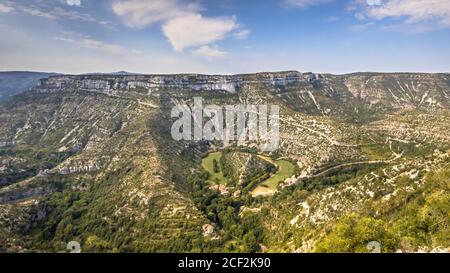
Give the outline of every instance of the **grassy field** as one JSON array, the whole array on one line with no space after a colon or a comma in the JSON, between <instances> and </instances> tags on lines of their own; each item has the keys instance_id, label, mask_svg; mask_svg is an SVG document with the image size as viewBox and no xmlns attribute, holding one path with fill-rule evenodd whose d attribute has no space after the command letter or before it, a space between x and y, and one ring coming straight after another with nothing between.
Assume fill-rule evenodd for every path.
<instances>
[{"instance_id":1,"label":"grassy field","mask_svg":"<svg viewBox=\"0 0 450 273\"><path fill-rule=\"evenodd\" d=\"M263 196L272 195L276 192L278 185L282 182L287 178L291 177L294 173L295 167L291 162L284 160L280 160L274 161L267 157L259 156L263 159L270 162L278 167L278 171L268 179L251 191L252 196Z\"/></svg>"},{"instance_id":2,"label":"grassy field","mask_svg":"<svg viewBox=\"0 0 450 273\"><path fill-rule=\"evenodd\" d=\"M210 153L207 157L203 158L202 162L202 166L210 175L209 181L218 184L226 184L227 181L223 175L222 170L220 164L220 158L222 154L221 152L212 152L214 153ZM219 163L220 171L216 173L215 171L214 173L213 162L214 159Z\"/></svg>"},{"instance_id":3,"label":"grassy field","mask_svg":"<svg viewBox=\"0 0 450 273\"><path fill-rule=\"evenodd\" d=\"M276 190L279 183L292 176L294 171L295 167L291 162L284 160L280 160L271 162L279 168L278 172L262 183L260 186L267 187L271 189Z\"/></svg>"},{"instance_id":4,"label":"grassy field","mask_svg":"<svg viewBox=\"0 0 450 273\"><path fill-rule=\"evenodd\" d=\"M284 160L280 160L274 161L268 157L260 156L260 158L269 162L277 166L278 171L268 179L259 185L252 191L252 195L266 195L273 194L276 190L280 182L284 181L287 178L291 177L294 173L295 167L291 162ZM209 182L217 184L226 184L227 182L226 178L223 175L220 163L221 152L214 152L205 157L202 161L202 166L210 175ZM213 163L214 158L219 163L220 171L216 173L214 172Z\"/></svg>"}]
</instances>

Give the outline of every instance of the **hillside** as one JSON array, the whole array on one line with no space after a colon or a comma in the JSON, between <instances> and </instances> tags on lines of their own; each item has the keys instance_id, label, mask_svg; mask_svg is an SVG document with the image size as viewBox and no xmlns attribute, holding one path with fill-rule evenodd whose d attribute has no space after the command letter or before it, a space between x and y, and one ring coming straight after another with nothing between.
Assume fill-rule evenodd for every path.
<instances>
[{"instance_id":1,"label":"hillside","mask_svg":"<svg viewBox=\"0 0 450 273\"><path fill-rule=\"evenodd\" d=\"M326 75L289 71L285 72L236 75L75 75L54 76L41 80L38 86L0 106L0 251L39 251L62 252L69 241L80 241L84 252L364 252L369 241L380 241L384 252L442 251L450 248L449 212L450 202L450 74L376 73L360 73L345 75ZM193 97L202 97L205 105L275 104L280 106L280 148L272 153L260 153L257 141L230 142L208 141L174 141L171 136L171 107L184 103L192 105ZM14 86L14 78L7 83Z\"/></svg>"}]
</instances>

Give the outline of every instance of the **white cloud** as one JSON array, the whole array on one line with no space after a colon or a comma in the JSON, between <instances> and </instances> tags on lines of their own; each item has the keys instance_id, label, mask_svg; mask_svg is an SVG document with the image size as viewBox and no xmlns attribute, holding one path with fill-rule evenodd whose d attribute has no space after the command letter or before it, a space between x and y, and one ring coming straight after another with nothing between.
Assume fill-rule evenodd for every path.
<instances>
[{"instance_id":1,"label":"white cloud","mask_svg":"<svg viewBox=\"0 0 450 273\"><path fill-rule=\"evenodd\" d=\"M327 3L332 1L334 0L285 0L285 3L290 6L302 8L304 8L315 5Z\"/></svg>"},{"instance_id":2,"label":"white cloud","mask_svg":"<svg viewBox=\"0 0 450 273\"><path fill-rule=\"evenodd\" d=\"M204 57L208 59L209 60L220 59L226 57L227 53L218 49L217 46L210 46L204 45L206 46L201 46L201 47L193 51L192 50L193 55Z\"/></svg>"},{"instance_id":3,"label":"white cloud","mask_svg":"<svg viewBox=\"0 0 450 273\"><path fill-rule=\"evenodd\" d=\"M61 34L65 35L61 37L55 37L55 40L58 41L70 43L78 46L84 48L102 51L107 53L118 54L129 54L127 53L136 54L142 54L142 52L134 49L133 50L129 50L121 46L116 44L108 43L98 40L92 38L88 36L71 33L66 32Z\"/></svg>"},{"instance_id":4,"label":"white cloud","mask_svg":"<svg viewBox=\"0 0 450 273\"><path fill-rule=\"evenodd\" d=\"M117 53L121 54L128 53L128 50L118 45L105 43L101 41L90 38L85 38L78 42L83 47L98 50L99 50L111 53Z\"/></svg>"},{"instance_id":5,"label":"white cloud","mask_svg":"<svg viewBox=\"0 0 450 273\"><path fill-rule=\"evenodd\" d=\"M74 10L68 9L64 6L48 5L41 1L37 1L34 5L26 5L19 2L12 2L8 1L6 5L0 3L0 12L5 6L7 11L13 10L22 13L27 14L32 16L45 18L49 20L77 20L89 22L95 22L101 24L107 21L98 21L93 15L86 13L79 12ZM82 1L71 0L75 4ZM69 3L64 1L67 5Z\"/></svg>"},{"instance_id":6,"label":"white cloud","mask_svg":"<svg viewBox=\"0 0 450 273\"><path fill-rule=\"evenodd\" d=\"M370 6L374 6L381 5L382 3L382 1L380 0L367 0L366 3Z\"/></svg>"},{"instance_id":7,"label":"white cloud","mask_svg":"<svg viewBox=\"0 0 450 273\"><path fill-rule=\"evenodd\" d=\"M387 18L393 18L401 20L402 23L409 24L416 24L427 23L442 27L450 27L450 0L367 0L365 1L359 1L362 10L361 12L366 16L360 16L361 18L366 17L377 20L381 20Z\"/></svg>"},{"instance_id":8,"label":"white cloud","mask_svg":"<svg viewBox=\"0 0 450 273\"><path fill-rule=\"evenodd\" d=\"M367 23L359 24L350 26L350 28L349 29L353 31L359 31L367 29L375 25L375 23L373 22L369 22Z\"/></svg>"},{"instance_id":9,"label":"white cloud","mask_svg":"<svg viewBox=\"0 0 450 273\"><path fill-rule=\"evenodd\" d=\"M177 0L154 0L150 1L146 0L114 0L112 7L115 14L121 17L128 26L138 28L144 27L159 22L163 22L177 17L184 16L200 11L200 7L196 4L183 4Z\"/></svg>"},{"instance_id":10,"label":"white cloud","mask_svg":"<svg viewBox=\"0 0 450 273\"><path fill-rule=\"evenodd\" d=\"M67 5L72 6L81 6L81 0L66 0Z\"/></svg>"},{"instance_id":11,"label":"white cloud","mask_svg":"<svg viewBox=\"0 0 450 273\"><path fill-rule=\"evenodd\" d=\"M250 36L251 31L247 29L239 29L241 30L237 30L234 34L233 32L233 35L235 38L240 40L248 38L249 34Z\"/></svg>"},{"instance_id":12,"label":"white cloud","mask_svg":"<svg viewBox=\"0 0 450 273\"><path fill-rule=\"evenodd\" d=\"M75 43L75 40L71 38L61 37L56 37L55 40L58 41L66 42Z\"/></svg>"},{"instance_id":13,"label":"white cloud","mask_svg":"<svg viewBox=\"0 0 450 273\"><path fill-rule=\"evenodd\" d=\"M8 5L7 5L0 3L0 13L8 13L14 11L14 8Z\"/></svg>"},{"instance_id":14,"label":"white cloud","mask_svg":"<svg viewBox=\"0 0 450 273\"><path fill-rule=\"evenodd\" d=\"M183 0L114 0L112 6L113 12L121 18L127 26L135 28L141 28L155 24L161 24L162 32L175 51L181 52L186 48L193 48L198 47L196 55L209 54L210 56L217 55L215 56L223 55L222 52L210 46L212 44L228 37L233 37L237 39L246 39L250 33L250 30L245 29L237 23L236 17L232 16L216 17L207 17L202 15L203 8L195 2Z\"/></svg>"},{"instance_id":15,"label":"white cloud","mask_svg":"<svg viewBox=\"0 0 450 273\"><path fill-rule=\"evenodd\" d=\"M239 26L236 21L236 17L204 17L199 14L191 14L186 16L174 18L165 23L162 28L165 35L173 47L175 51L183 51L184 48L200 46L213 43L226 37L231 31L236 30Z\"/></svg>"}]
</instances>

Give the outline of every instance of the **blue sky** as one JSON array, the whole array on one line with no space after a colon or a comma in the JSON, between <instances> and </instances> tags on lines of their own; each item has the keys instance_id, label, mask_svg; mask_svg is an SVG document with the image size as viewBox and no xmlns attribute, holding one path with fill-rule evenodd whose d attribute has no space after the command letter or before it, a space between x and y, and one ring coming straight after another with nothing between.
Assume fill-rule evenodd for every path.
<instances>
[{"instance_id":1,"label":"blue sky","mask_svg":"<svg viewBox=\"0 0 450 273\"><path fill-rule=\"evenodd\" d=\"M0 70L18 70L51 71L66 73L109 72L124 70L143 73L224 73L228 74L267 71L292 70L339 74L360 71L403 72L450 72L450 0L444 0L34 0L33 0L0 0Z\"/></svg>"}]
</instances>

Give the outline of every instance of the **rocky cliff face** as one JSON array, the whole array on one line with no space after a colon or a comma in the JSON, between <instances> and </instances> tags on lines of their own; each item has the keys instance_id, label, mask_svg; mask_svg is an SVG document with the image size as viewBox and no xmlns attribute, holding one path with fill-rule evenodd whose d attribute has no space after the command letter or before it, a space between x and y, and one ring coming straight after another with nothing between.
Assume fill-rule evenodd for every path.
<instances>
[{"instance_id":1,"label":"rocky cliff face","mask_svg":"<svg viewBox=\"0 0 450 273\"><path fill-rule=\"evenodd\" d=\"M395 74L357 74L337 77L344 84L349 92L355 97L371 105L382 103L388 104L395 108L404 107L431 107L448 108L450 105L450 74L425 74L403 73Z\"/></svg>"},{"instance_id":2,"label":"rocky cliff face","mask_svg":"<svg viewBox=\"0 0 450 273\"><path fill-rule=\"evenodd\" d=\"M176 75L121 75L117 76L99 75L69 76L56 76L41 80L40 89L82 89L107 93L116 91L143 88L149 92L171 89L181 89L195 91L226 91L232 93L237 92L242 85L246 84L259 83L272 86L286 86L298 82L310 82L320 76L310 73L303 74L298 72L281 72L279 73L265 73L242 75L222 76L224 75L200 75L196 74Z\"/></svg>"},{"instance_id":3,"label":"rocky cliff face","mask_svg":"<svg viewBox=\"0 0 450 273\"><path fill-rule=\"evenodd\" d=\"M294 108L301 109L313 113L325 115L331 115L342 114L342 111L335 111L346 105L355 109L362 106L366 108L400 109L423 108L450 108L450 74L440 74L398 73L387 74L377 73L360 73L345 75L326 75L289 71L287 72L247 74L237 75L205 75L191 74L169 75L104 75L54 76L41 80L37 89L41 92L52 92L81 90L111 94L118 94L128 91L136 91L142 94L150 94L165 90L206 91L212 92L223 91L234 94L241 92L244 87L259 85L269 90L287 103L292 103Z\"/></svg>"}]
</instances>

